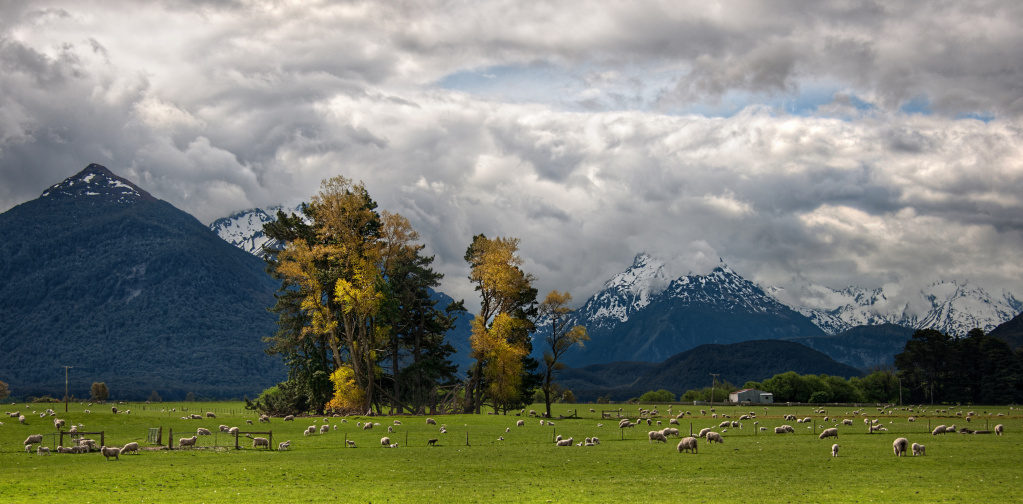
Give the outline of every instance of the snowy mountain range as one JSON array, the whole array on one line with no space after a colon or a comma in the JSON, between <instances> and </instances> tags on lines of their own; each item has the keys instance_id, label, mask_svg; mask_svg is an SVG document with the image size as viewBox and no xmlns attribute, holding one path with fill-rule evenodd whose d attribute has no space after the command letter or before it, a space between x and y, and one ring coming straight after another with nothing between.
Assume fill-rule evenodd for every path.
<instances>
[{"instance_id":1,"label":"snowy mountain range","mask_svg":"<svg viewBox=\"0 0 1023 504\"><path fill-rule=\"evenodd\" d=\"M972 328L978 327L988 332L1023 311L1023 302L1007 291L994 296L980 286L966 282L937 282L915 293L900 292L899 286L889 285L874 289L853 287L837 290L818 285L807 286L800 299L810 300L799 306L785 305L778 300L781 289L757 286L723 264L707 275L686 275L673 279L665 273L665 263L649 254L639 253L629 267L611 278L576 311L577 318L592 331L611 331L648 309L654 303L675 305L679 307L716 305L721 310L738 310L745 313L778 314L790 309L799 313L826 334L833 335L864 325L894 324L915 329L930 328L956 335L964 335ZM272 219L279 207L238 212L215 222L209 227L226 241L255 254L267 240L262 231L262 225Z\"/></svg>"}]
</instances>

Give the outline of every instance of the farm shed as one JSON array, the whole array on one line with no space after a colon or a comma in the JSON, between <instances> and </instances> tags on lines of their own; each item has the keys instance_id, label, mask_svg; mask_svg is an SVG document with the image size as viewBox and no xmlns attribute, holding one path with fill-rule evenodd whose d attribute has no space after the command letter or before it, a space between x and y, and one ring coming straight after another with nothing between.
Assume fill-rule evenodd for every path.
<instances>
[{"instance_id":1,"label":"farm shed","mask_svg":"<svg viewBox=\"0 0 1023 504\"><path fill-rule=\"evenodd\" d=\"M766 392L754 389L744 389L734 392L729 395L729 401L736 403L746 402L753 403L773 403L773 394L769 392Z\"/></svg>"}]
</instances>

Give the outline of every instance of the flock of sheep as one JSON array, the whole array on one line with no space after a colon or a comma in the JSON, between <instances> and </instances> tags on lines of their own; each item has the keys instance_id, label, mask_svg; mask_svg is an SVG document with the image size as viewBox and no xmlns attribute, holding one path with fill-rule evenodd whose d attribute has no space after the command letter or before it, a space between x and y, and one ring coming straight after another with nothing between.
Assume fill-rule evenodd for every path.
<instances>
[{"instance_id":1,"label":"flock of sheep","mask_svg":"<svg viewBox=\"0 0 1023 504\"><path fill-rule=\"evenodd\" d=\"M679 420L692 415L689 411L682 411L675 415L670 405L665 419L669 426L647 432L648 443L667 443L670 438L681 438L676 447L679 453L698 453L698 439L702 438L709 444L724 443L723 433L727 433L728 429L743 429L744 422L751 422L758 433L767 431L767 427L760 427L756 412L741 413L735 421L727 414L720 415L713 409L699 411L704 418L723 419L715 426L702 428L697 435L681 437L679 429L670 425L679 425ZM65 454L99 452L108 459L131 453L138 454L141 446L136 442L130 442L121 447L98 446L95 441L75 434L83 425L71 424L70 431L73 446L58 446L54 452ZM854 422L848 418L831 418L824 409L813 412L821 416L816 420L810 417L798 418L793 415L784 415L784 420L800 424L809 423L808 429L822 428L818 436L820 440L839 437L839 427L854 427ZM874 419L863 409L847 412L842 416L861 416L870 433L888 430L880 419L895 412L895 407L890 405L878 409ZM632 428L640 424L663 426L658 410L639 408L636 422L624 417L619 420L618 429ZM338 424L348 423L347 418L322 418L322 424L312 424L303 431L304 436L321 435L338 430ZM918 443L911 443L903 436L893 441L893 452L900 457L910 452L914 456L925 456L926 447ZM31 434L24 442L26 453L34 451L39 455L50 455L50 448L43 445L43 434ZM587 437L577 443L570 437L566 439L559 435L553 439L557 447L581 446L592 447L601 444L597 436ZM950 433L974 434L989 432L940 424L930 432L934 436ZM200 436L209 436L213 433L205 427L198 427L195 435L178 439L178 448L195 447ZM246 436L252 439L252 448L271 448L269 438ZM208 412L204 415L192 414L181 417L186 420L217 419L216 413ZM366 430L381 426L380 422L356 421L357 429ZM796 431L793 426L786 424L773 428L776 434L790 434ZM448 429L431 418L426 418L425 423L438 429L439 434L446 434ZM239 428L221 424L218 431L237 436L240 432ZM398 443L385 436L380 439L381 447L398 448ZM17 411L6 413L9 417L18 419L20 424L26 424L26 416ZM62 430L68 425L64 419L53 418L55 430ZM388 434L393 434L403 423L395 419L387 428ZM969 424L976 414L971 410L964 417L962 412L952 412L955 416L964 418ZM292 445L290 440L277 444L277 451L288 451ZM540 418L540 426L554 427L555 423L551 419ZM1004 424L997 424L991 433L1003 435ZM840 445L831 445L831 456L838 457ZM57 416L51 408L41 413L40 417ZM346 436L345 447L354 448L357 444ZM436 446L439 438L431 438L426 442L426 446ZM259 423L269 423L271 418L260 414ZM525 420L517 419L515 427L526 427ZM528 417L541 417L534 410L530 410ZM295 421L295 416L286 416L283 421ZM906 421L915 422L915 416L909 416ZM112 413L119 414L117 407L111 407ZM620 417L625 411L620 408L616 413ZM515 416L526 415L524 409ZM949 414L945 409L935 413ZM505 429L505 433L511 433L511 427ZM500 436L496 441L504 441L504 436ZM130 414L130 409L119 413ZM252 425L252 420L246 420L247 424ZM921 414L927 410L917 409ZM605 413L604 418L611 418ZM332 419L338 423L331 424Z\"/></svg>"}]
</instances>

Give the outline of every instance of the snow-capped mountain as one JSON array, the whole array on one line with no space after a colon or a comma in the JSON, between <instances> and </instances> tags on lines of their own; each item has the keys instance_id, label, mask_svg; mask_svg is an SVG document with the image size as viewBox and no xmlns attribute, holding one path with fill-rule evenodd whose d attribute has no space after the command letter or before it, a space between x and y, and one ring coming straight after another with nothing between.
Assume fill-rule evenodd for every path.
<instances>
[{"instance_id":1,"label":"snow-capped mountain","mask_svg":"<svg viewBox=\"0 0 1023 504\"><path fill-rule=\"evenodd\" d=\"M993 296L980 286L964 282L938 282L909 295L901 294L898 287L890 285L870 290L856 287L834 290L821 286L811 286L807 288L814 301L796 309L829 334L836 334L860 325L878 325L888 323L916 329L928 328L954 335L964 335L973 328L980 328L988 332L1018 314L1023 307L1023 303L1007 291L998 296Z\"/></svg>"},{"instance_id":2,"label":"snow-capped mountain","mask_svg":"<svg viewBox=\"0 0 1023 504\"><path fill-rule=\"evenodd\" d=\"M276 214L280 209L289 214L298 212L297 208L285 208L281 206L275 206L264 208L257 208L240 211L226 217L218 219L209 225L210 229L227 242L257 256L262 256L262 247L272 240L263 233L263 225L276 219Z\"/></svg>"},{"instance_id":3,"label":"snow-capped mountain","mask_svg":"<svg viewBox=\"0 0 1023 504\"><path fill-rule=\"evenodd\" d=\"M605 283L603 289L591 297L576 313L587 321L589 327L612 327L628 320L631 314L646 307L653 298L661 294L670 282L663 271L664 263L642 252L636 256L632 265L624 271L615 275Z\"/></svg>"},{"instance_id":4,"label":"snow-capped mountain","mask_svg":"<svg viewBox=\"0 0 1023 504\"><path fill-rule=\"evenodd\" d=\"M116 175L104 166L93 163L80 172L48 188L41 194L42 198L58 199L63 198L98 198L119 203L132 203L139 200L146 200L155 201L154 197L128 180Z\"/></svg>"}]
</instances>

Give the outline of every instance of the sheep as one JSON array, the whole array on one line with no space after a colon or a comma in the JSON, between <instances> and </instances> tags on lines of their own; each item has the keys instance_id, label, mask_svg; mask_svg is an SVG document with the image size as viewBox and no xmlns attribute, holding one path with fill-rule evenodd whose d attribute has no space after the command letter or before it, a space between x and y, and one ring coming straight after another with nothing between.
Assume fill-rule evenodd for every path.
<instances>
[{"instance_id":1,"label":"sheep","mask_svg":"<svg viewBox=\"0 0 1023 504\"><path fill-rule=\"evenodd\" d=\"M303 433L304 436L308 436L314 434L315 432L315 426L309 426Z\"/></svg>"},{"instance_id":2,"label":"sheep","mask_svg":"<svg viewBox=\"0 0 1023 504\"><path fill-rule=\"evenodd\" d=\"M291 443L289 439L288 441L280 442L278 445L278 451L282 451L289 450Z\"/></svg>"},{"instance_id":3,"label":"sheep","mask_svg":"<svg viewBox=\"0 0 1023 504\"><path fill-rule=\"evenodd\" d=\"M573 438L569 438L567 439L563 439L557 442L557 446L561 447L563 446L567 446L569 447L573 445Z\"/></svg>"},{"instance_id":4,"label":"sheep","mask_svg":"<svg viewBox=\"0 0 1023 504\"><path fill-rule=\"evenodd\" d=\"M932 430L932 435L944 434L946 431L946 426L944 425L940 425L936 427Z\"/></svg>"},{"instance_id":5,"label":"sheep","mask_svg":"<svg viewBox=\"0 0 1023 504\"><path fill-rule=\"evenodd\" d=\"M445 434L447 433L446 428L447 427L442 426L439 431L441 434Z\"/></svg>"},{"instance_id":6,"label":"sheep","mask_svg":"<svg viewBox=\"0 0 1023 504\"><path fill-rule=\"evenodd\" d=\"M347 440L346 442L348 447L353 448L357 447L356 446L356 442L353 440Z\"/></svg>"},{"instance_id":7,"label":"sheep","mask_svg":"<svg viewBox=\"0 0 1023 504\"><path fill-rule=\"evenodd\" d=\"M662 429L662 433L667 437L671 436L676 437L680 436L679 435L679 430L674 428L668 428Z\"/></svg>"},{"instance_id":8,"label":"sheep","mask_svg":"<svg viewBox=\"0 0 1023 504\"><path fill-rule=\"evenodd\" d=\"M270 444L268 439L263 437L253 437L253 443L252 447L254 448L261 447L265 447L270 450Z\"/></svg>"},{"instance_id":9,"label":"sheep","mask_svg":"<svg viewBox=\"0 0 1023 504\"><path fill-rule=\"evenodd\" d=\"M688 452L697 453L697 438L693 437L686 437L681 440L677 446L677 450L680 454L684 451Z\"/></svg>"},{"instance_id":10,"label":"sheep","mask_svg":"<svg viewBox=\"0 0 1023 504\"><path fill-rule=\"evenodd\" d=\"M426 424L429 425L436 425L436 424L435 420L431 418L427 418L426 420Z\"/></svg>"},{"instance_id":11,"label":"sheep","mask_svg":"<svg viewBox=\"0 0 1023 504\"><path fill-rule=\"evenodd\" d=\"M34 443L39 444L37 443L42 443L43 437L41 434L33 434L35 435L31 435L25 440L23 444L25 445L29 445Z\"/></svg>"},{"instance_id":12,"label":"sheep","mask_svg":"<svg viewBox=\"0 0 1023 504\"><path fill-rule=\"evenodd\" d=\"M120 450L116 447L111 447L101 446L100 450L102 454L108 461L111 456L119 460Z\"/></svg>"},{"instance_id":13,"label":"sheep","mask_svg":"<svg viewBox=\"0 0 1023 504\"><path fill-rule=\"evenodd\" d=\"M731 422L729 421L724 421L719 424L718 427L721 428L729 427L731 424Z\"/></svg>"},{"instance_id":14,"label":"sheep","mask_svg":"<svg viewBox=\"0 0 1023 504\"><path fill-rule=\"evenodd\" d=\"M829 428L823 431L822 431L818 438L822 440L829 437L833 437L838 438L838 428Z\"/></svg>"},{"instance_id":15,"label":"sheep","mask_svg":"<svg viewBox=\"0 0 1023 504\"><path fill-rule=\"evenodd\" d=\"M211 435L211 431L205 428L198 428L197 431L197 435Z\"/></svg>"},{"instance_id":16,"label":"sheep","mask_svg":"<svg viewBox=\"0 0 1023 504\"><path fill-rule=\"evenodd\" d=\"M784 434L788 431L785 428L781 427L775 427L774 430L775 434Z\"/></svg>"},{"instance_id":17,"label":"sheep","mask_svg":"<svg viewBox=\"0 0 1023 504\"><path fill-rule=\"evenodd\" d=\"M1004 425L1002 424L997 424L994 429L994 432L999 436L1003 434L1004 429Z\"/></svg>"},{"instance_id":18,"label":"sheep","mask_svg":"<svg viewBox=\"0 0 1023 504\"><path fill-rule=\"evenodd\" d=\"M711 432L711 428L703 428L699 433L697 437L704 438L708 432Z\"/></svg>"},{"instance_id":19,"label":"sheep","mask_svg":"<svg viewBox=\"0 0 1023 504\"><path fill-rule=\"evenodd\" d=\"M917 443L913 443L911 447L913 456L925 456L925 446Z\"/></svg>"},{"instance_id":20,"label":"sheep","mask_svg":"<svg viewBox=\"0 0 1023 504\"><path fill-rule=\"evenodd\" d=\"M831 449L833 458L838 456L839 446L838 444L833 444Z\"/></svg>"},{"instance_id":21,"label":"sheep","mask_svg":"<svg viewBox=\"0 0 1023 504\"><path fill-rule=\"evenodd\" d=\"M436 444L438 440L437 438L433 438L428 440L427 443L428 446L436 446Z\"/></svg>"},{"instance_id":22,"label":"sheep","mask_svg":"<svg viewBox=\"0 0 1023 504\"><path fill-rule=\"evenodd\" d=\"M20 424L25 424L25 420L26 420L24 415L19 415L18 419Z\"/></svg>"},{"instance_id":23,"label":"sheep","mask_svg":"<svg viewBox=\"0 0 1023 504\"><path fill-rule=\"evenodd\" d=\"M516 422L516 426L519 427L523 427L525 424L524 420L517 420Z\"/></svg>"},{"instance_id":24,"label":"sheep","mask_svg":"<svg viewBox=\"0 0 1023 504\"><path fill-rule=\"evenodd\" d=\"M44 446L39 446L37 449L37 455L49 455L50 451L48 447Z\"/></svg>"},{"instance_id":25,"label":"sheep","mask_svg":"<svg viewBox=\"0 0 1023 504\"><path fill-rule=\"evenodd\" d=\"M710 443L716 442L723 445L723 439L719 433L713 432L708 432L706 435L706 440Z\"/></svg>"},{"instance_id":26,"label":"sheep","mask_svg":"<svg viewBox=\"0 0 1023 504\"><path fill-rule=\"evenodd\" d=\"M893 450L896 456L901 457L907 451L909 447L909 443L907 439L901 437L896 439L893 443Z\"/></svg>"},{"instance_id":27,"label":"sheep","mask_svg":"<svg viewBox=\"0 0 1023 504\"><path fill-rule=\"evenodd\" d=\"M676 418L672 418L670 419L669 420L669 424L672 425L679 425L678 419Z\"/></svg>"},{"instance_id":28,"label":"sheep","mask_svg":"<svg viewBox=\"0 0 1023 504\"><path fill-rule=\"evenodd\" d=\"M219 427L219 431L223 432L227 432L228 431L230 427L226 425L220 425Z\"/></svg>"},{"instance_id":29,"label":"sheep","mask_svg":"<svg viewBox=\"0 0 1023 504\"><path fill-rule=\"evenodd\" d=\"M380 441L381 445L384 447L389 447L391 443L389 437L382 437Z\"/></svg>"},{"instance_id":30,"label":"sheep","mask_svg":"<svg viewBox=\"0 0 1023 504\"><path fill-rule=\"evenodd\" d=\"M295 416L293 415L288 415L284 417L284 421L293 421L295 420Z\"/></svg>"},{"instance_id":31,"label":"sheep","mask_svg":"<svg viewBox=\"0 0 1023 504\"><path fill-rule=\"evenodd\" d=\"M54 419L54 429L58 429L62 428L65 424L65 420L61 419Z\"/></svg>"},{"instance_id":32,"label":"sheep","mask_svg":"<svg viewBox=\"0 0 1023 504\"><path fill-rule=\"evenodd\" d=\"M371 422L367 422L367 423L363 425L363 430L370 430L372 429L374 424Z\"/></svg>"},{"instance_id":33,"label":"sheep","mask_svg":"<svg viewBox=\"0 0 1023 504\"><path fill-rule=\"evenodd\" d=\"M113 414L117 414L118 411L116 406L113 406L111 409Z\"/></svg>"},{"instance_id":34,"label":"sheep","mask_svg":"<svg viewBox=\"0 0 1023 504\"><path fill-rule=\"evenodd\" d=\"M229 434L234 435L238 435L240 431L241 430L237 427L230 427L227 431Z\"/></svg>"},{"instance_id":35,"label":"sheep","mask_svg":"<svg viewBox=\"0 0 1023 504\"><path fill-rule=\"evenodd\" d=\"M667 443L667 439L665 435L660 431L648 431L648 442L659 441Z\"/></svg>"},{"instance_id":36,"label":"sheep","mask_svg":"<svg viewBox=\"0 0 1023 504\"><path fill-rule=\"evenodd\" d=\"M124 454L133 452L138 455L139 449L139 444L136 442L130 442L125 445L119 450L119 454Z\"/></svg>"},{"instance_id":37,"label":"sheep","mask_svg":"<svg viewBox=\"0 0 1023 504\"><path fill-rule=\"evenodd\" d=\"M787 431L785 432L794 433L794 429L792 426L788 425L782 425L781 427Z\"/></svg>"},{"instance_id":38,"label":"sheep","mask_svg":"<svg viewBox=\"0 0 1023 504\"><path fill-rule=\"evenodd\" d=\"M248 419L246 419L246 424L249 425L253 425L253 424L252 420Z\"/></svg>"},{"instance_id":39,"label":"sheep","mask_svg":"<svg viewBox=\"0 0 1023 504\"><path fill-rule=\"evenodd\" d=\"M536 411L531 409L529 412L528 416L532 417L536 417L537 416L537 412Z\"/></svg>"},{"instance_id":40,"label":"sheep","mask_svg":"<svg viewBox=\"0 0 1023 504\"><path fill-rule=\"evenodd\" d=\"M70 454L74 453L74 451L72 447L68 447L58 446L56 452L62 454Z\"/></svg>"},{"instance_id":41,"label":"sheep","mask_svg":"<svg viewBox=\"0 0 1023 504\"><path fill-rule=\"evenodd\" d=\"M258 420L260 424L261 423L268 423L271 421L270 420L269 416L265 414L261 414Z\"/></svg>"},{"instance_id":42,"label":"sheep","mask_svg":"<svg viewBox=\"0 0 1023 504\"><path fill-rule=\"evenodd\" d=\"M851 426L853 425L853 421L850 419L845 419L842 421L843 425L849 426Z\"/></svg>"},{"instance_id":43,"label":"sheep","mask_svg":"<svg viewBox=\"0 0 1023 504\"><path fill-rule=\"evenodd\" d=\"M915 417L911 416L907 418L908 422L915 422Z\"/></svg>"},{"instance_id":44,"label":"sheep","mask_svg":"<svg viewBox=\"0 0 1023 504\"><path fill-rule=\"evenodd\" d=\"M320 434L324 434L328 432L329 432L330 425L322 425L319 430Z\"/></svg>"},{"instance_id":45,"label":"sheep","mask_svg":"<svg viewBox=\"0 0 1023 504\"><path fill-rule=\"evenodd\" d=\"M561 435L557 435L554 440L555 442L556 443L562 440L563 439Z\"/></svg>"},{"instance_id":46,"label":"sheep","mask_svg":"<svg viewBox=\"0 0 1023 504\"><path fill-rule=\"evenodd\" d=\"M205 414L207 418L217 418L216 414L212 412L206 412Z\"/></svg>"},{"instance_id":47,"label":"sheep","mask_svg":"<svg viewBox=\"0 0 1023 504\"><path fill-rule=\"evenodd\" d=\"M179 448L182 448L186 446L190 446L194 447L197 440L197 436L193 436L189 438L179 438Z\"/></svg>"}]
</instances>

